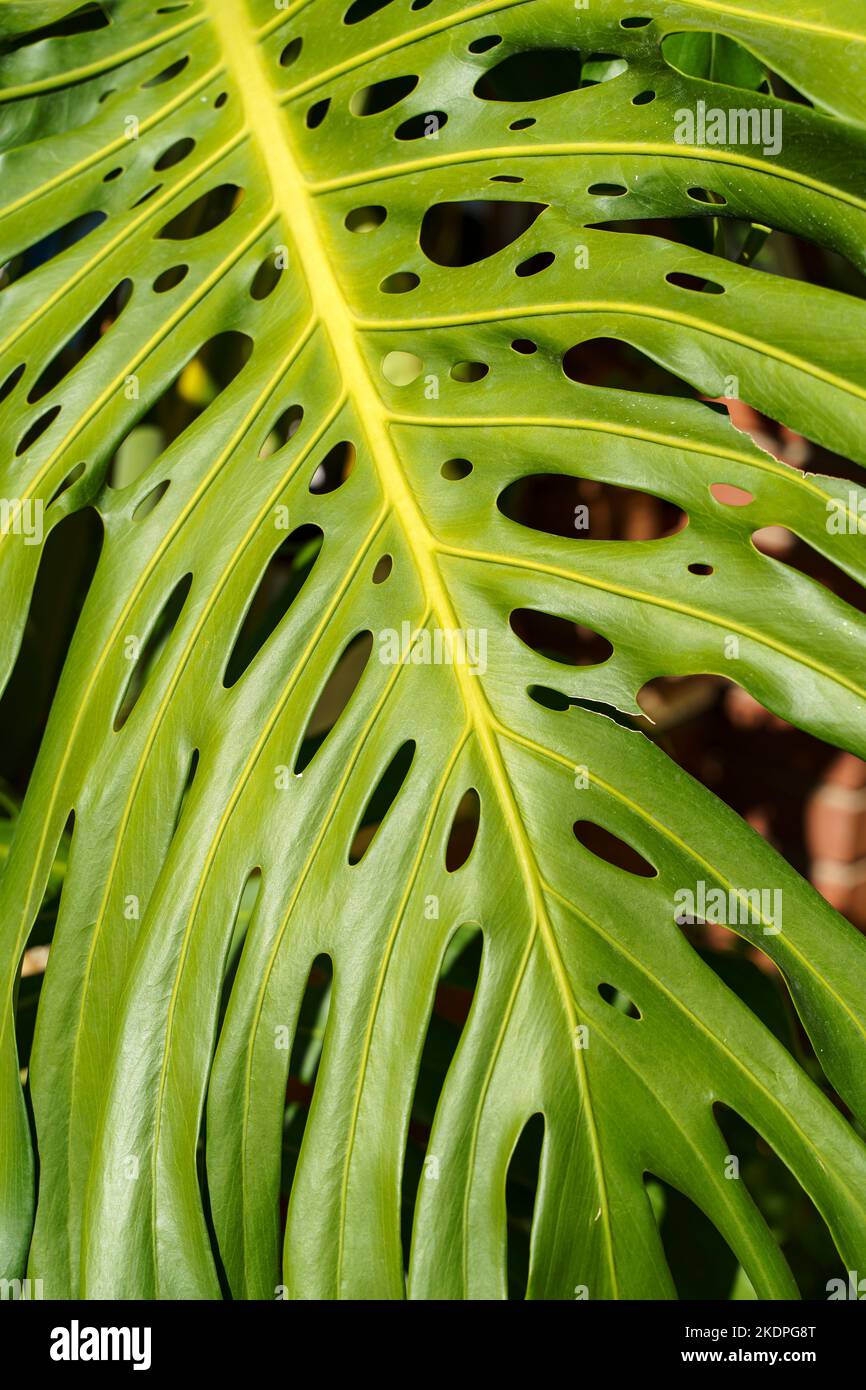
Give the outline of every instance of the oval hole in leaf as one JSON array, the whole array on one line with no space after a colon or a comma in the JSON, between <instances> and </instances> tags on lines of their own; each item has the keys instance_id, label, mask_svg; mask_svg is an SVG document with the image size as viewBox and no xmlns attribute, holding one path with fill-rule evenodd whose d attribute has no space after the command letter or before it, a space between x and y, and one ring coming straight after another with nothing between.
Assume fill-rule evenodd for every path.
<instances>
[{"instance_id":1,"label":"oval hole in leaf","mask_svg":"<svg viewBox=\"0 0 866 1390\"><path fill-rule=\"evenodd\" d=\"M480 928L473 923L457 927L446 946L429 1008L426 1033L421 1049L408 1126L408 1138L403 1167L401 1220L404 1266L409 1268L413 1220L419 1186L424 1172L433 1183L439 1175L437 1155L427 1152L434 1119L442 1091L468 1020L476 993L482 964L484 939Z\"/></svg>"},{"instance_id":2,"label":"oval hole in leaf","mask_svg":"<svg viewBox=\"0 0 866 1390\"><path fill-rule=\"evenodd\" d=\"M688 190L688 197L694 201L709 205L720 206L727 206L727 200L719 193L699 187L693 187Z\"/></svg>"},{"instance_id":3,"label":"oval hole in leaf","mask_svg":"<svg viewBox=\"0 0 866 1390\"><path fill-rule=\"evenodd\" d=\"M491 35L477 39L469 43L468 47L468 51L474 54L481 54L499 45L503 41L500 35Z\"/></svg>"},{"instance_id":4,"label":"oval hole in leaf","mask_svg":"<svg viewBox=\"0 0 866 1390\"><path fill-rule=\"evenodd\" d=\"M674 534L687 525L688 517L679 507L666 499L625 486L562 473L525 475L512 481L496 496L497 509L511 521L540 532L576 541L593 540L620 540L641 541L664 538Z\"/></svg>"},{"instance_id":5,"label":"oval hole in leaf","mask_svg":"<svg viewBox=\"0 0 866 1390\"><path fill-rule=\"evenodd\" d=\"M160 71L154 76L141 84L142 89L147 89L162 85L172 80L186 68L189 62L189 56L184 56Z\"/></svg>"},{"instance_id":6,"label":"oval hole in leaf","mask_svg":"<svg viewBox=\"0 0 866 1390\"><path fill-rule=\"evenodd\" d=\"M613 652L613 647L605 638L591 629L564 618L528 608L518 608L511 613L509 622L513 632L525 645L538 654L563 665L578 666L598 665L609 659Z\"/></svg>"},{"instance_id":7,"label":"oval hole in leaf","mask_svg":"<svg viewBox=\"0 0 866 1390\"><path fill-rule=\"evenodd\" d=\"M507 1239L507 1270L508 1300L526 1300L529 1282L532 1227L541 1167L545 1134L544 1116L539 1112L530 1117L520 1134L510 1159L507 1171L505 1196Z\"/></svg>"},{"instance_id":8,"label":"oval hole in leaf","mask_svg":"<svg viewBox=\"0 0 866 1390\"><path fill-rule=\"evenodd\" d=\"M250 287L250 293L252 298L257 301L261 301L265 299L273 292L280 280L283 272L281 267L276 264L276 258L272 255L268 255L257 268Z\"/></svg>"},{"instance_id":9,"label":"oval hole in leaf","mask_svg":"<svg viewBox=\"0 0 866 1390\"><path fill-rule=\"evenodd\" d=\"M519 264L515 270L515 274L522 278L527 278L538 274L552 265L555 259L555 254L551 252L539 252Z\"/></svg>"},{"instance_id":10,"label":"oval hole in leaf","mask_svg":"<svg viewBox=\"0 0 866 1390\"><path fill-rule=\"evenodd\" d=\"M364 858L401 790L409 773L416 749L416 740L407 740L399 748L382 774L370 797L358 824L348 853L348 863L353 866L359 863Z\"/></svg>"},{"instance_id":11,"label":"oval hole in leaf","mask_svg":"<svg viewBox=\"0 0 866 1390\"><path fill-rule=\"evenodd\" d=\"M46 507L52 506L57 499L83 477L86 470L86 465L83 461L76 464L63 480L51 496Z\"/></svg>"},{"instance_id":12,"label":"oval hole in leaf","mask_svg":"<svg viewBox=\"0 0 866 1390\"><path fill-rule=\"evenodd\" d=\"M251 357L254 345L251 336L235 330L225 330L204 342L159 394L142 419L132 427L116 447L107 474L108 486L116 488L127 486L139 476L158 454L172 443L206 411L242 370ZM129 454L144 427L150 430L155 442L148 454L146 450L137 462Z\"/></svg>"},{"instance_id":13,"label":"oval hole in leaf","mask_svg":"<svg viewBox=\"0 0 866 1390\"><path fill-rule=\"evenodd\" d=\"M101 225L108 216L102 209L79 215L56 230L41 237L25 249L9 258L0 268L0 290L4 289L38 267L43 265L80 241Z\"/></svg>"},{"instance_id":14,"label":"oval hole in leaf","mask_svg":"<svg viewBox=\"0 0 866 1390\"><path fill-rule=\"evenodd\" d=\"M156 239L187 240L203 235L220 225L236 210L243 196L243 191L238 185L226 183L215 187L195 200L163 226L156 234Z\"/></svg>"},{"instance_id":15,"label":"oval hole in leaf","mask_svg":"<svg viewBox=\"0 0 866 1390\"><path fill-rule=\"evenodd\" d=\"M177 286L186 276L189 269L188 265L181 264L168 268L157 276L153 283L152 290L157 293L163 293Z\"/></svg>"},{"instance_id":16,"label":"oval hole in leaf","mask_svg":"<svg viewBox=\"0 0 866 1390\"><path fill-rule=\"evenodd\" d=\"M697 394L691 386L637 348L623 340L598 337L576 344L567 350L562 359L563 372L571 380L612 390L628 390L677 397L696 398Z\"/></svg>"},{"instance_id":17,"label":"oval hole in leaf","mask_svg":"<svg viewBox=\"0 0 866 1390\"><path fill-rule=\"evenodd\" d=\"M134 661L118 704L113 724L115 732L119 731L127 721L139 699L158 659L176 626L190 589L192 581L192 572L183 576L175 585L149 629Z\"/></svg>"},{"instance_id":18,"label":"oval hole in leaf","mask_svg":"<svg viewBox=\"0 0 866 1390\"><path fill-rule=\"evenodd\" d=\"M237 897L229 941L225 956L219 1016L221 1026L229 1001L232 986L248 931L261 891L263 879L260 867L255 867L249 872Z\"/></svg>"},{"instance_id":19,"label":"oval hole in leaf","mask_svg":"<svg viewBox=\"0 0 866 1390\"><path fill-rule=\"evenodd\" d=\"M25 369L26 363L22 362L15 367L7 377L0 388L0 403L2 403L14 390L24 373Z\"/></svg>"},{"instance_id":20,"label":"oval hole in leaf","mask_svg":"<svg viewBox=\"0 0 866 1390\"><path fill-rule=\"evenodd\" d=\"M359 117L364 117L380 113L389 109L401 101L413 91L418 83L418 75L406 75L397 77L389 77L360 89L350 98L349 107L352 114Z\"/></svg>"},{"instance_id":21,"label":"oval hole in leaf","mask_svg":"<svg viewBox=\"0 0 866 1390\"><path fill-rule=\"evenodd\" d=\"M384 206L378 205L368 205L351 210L345 217L344 224L349 231L356 233L367 233L373 231L383 224L387 216L387 212Z\"/></svg>"},{"instance_id":22,"label":"oval hole in leaf","mask_svg":"<svg viewBox=\"0 0 866 1390\"><path fill-rule=\"evenodd\" d=\"M373 639L370 630L355 635L344 649L327 678L309 718L299 744L293 771L297 776L305 771L345 710L360 682L372 651Z\"/></svg>"},{"instance_id":23,"label":"oval hole in leaf","mask_svg":"<svg viewBox=\"0 0 866 1390\"><path fill-rule=\"evenodd\" d=\"M670 272L665 277L666 281L674 286L695 292L716 295L725 293L725 287L713 281L682 272Z\"/></svg>"},{"instance_id":24,"label":"oval hole in leaf","mask_svg":"<svg viewBox=\"0 0 866 1390\"><path fill-rule=\"evenodd\" d=\"M257 456L261 459L269 457L283 447L297 432L300 427L304 414L303 408L298 404L292 404L280 414L278 418L270 428L259 449Z\"/></svg>"},{"instance_id":25,"label":"oval hole in leaf","mask_svg":"<svg viewBox=\"0 0 866 1390\"><path fill-rule=\"evenodd\" d=\"M86 322L77 328L60 350L43 369L28 393L27 400L34 403L48 393L73 370L106 334L120 316L131 298L133 282L127 277L117 285L100 305L93 312Z\"/></svg>"},{"instance_id":26,"label":"oval hole in leaf","mask_svg":"<svg viewBox=\"0 0 866 1390\"><path fill-rule=\"evenodd\" d=\"M735 507L741 507L751 504L754 500L754 495L750 492L733 484L723 483L714 483L709 485L709 490L714 499L723 505Z\"/></svg>"},{"instance_id":27,"label":"oval hole in leaf","mask_svg":"<svg viewBox=\"0 0 866 1390\"><path fill-rule=\"evenodd\" d=\"M587 189L587 193L592 196L605 197L618 197L626 195L629 191L628 188L620 184L599 182L592 185Z\"/></svg>"},{"instance_id":28,"label":"oval hole in leaf","mask_svg":"<svg viewBox=\"0 0 866 1390\"><path fill-rule=\"evenodd\" d=\"M2 50L3 56L49 39L66 37L93 32L108 26L110 21L101 4L93 2L81 5L55 21L46 23L12 36L3 43Z\"/></svg>"},{"instance_id":29,"label":"oval hole in leaf","mask_svg":"<svg viewBox=\"0 0 866 1390\"><path fill-rule=\"evenodd\" d=\"M608 983L604 982L598 985L598 993L605 1002L626 1016L637 1020L641 1018L640 1011L631 999L620 990Z\"/></svg>"},{"instance_id":30,"label":"oval hole in leaf","mask_svg":"<svg viewBox=\"0 0 866 1390\"><path fill-rule=\"evenodd\" d=\"M452 366L450 373L452 379L463 384L471 384L479 381L488 375L490 369L487 364L473 361L461 361Z\"/></svg>"},{"instance_id":31,"label":"oval hole in leaf","mask_svg":"<svg viewBox=\"0 0 866 1390\"><path fill-rule=\"evenodd\" d=\"M333 492L345 483L354 470L356 462L356 449L351 441L343 440L333 445L315 470L309 485L309 491L317 496Z\"/></svg>"},{"instance_id":32,"label":"oval hole in leaf","mask_svg":"<svg viewBox=\"0 0 866 1390\"><path fill-rule=\"evenodd\" d=\"M300 55L304 40L300 37L296 37L288 42L280 53L279 62L280 66L286 68L292 66L297 60Z\"/></svg>"},{"instance_id":33,"label":"oval hole in leaf","mask_svg":"<svg viewBox=\"0 0 866 1390\"><path fill-rule=\"evenodd\" d=\"M170 486L170 480L163 480L148 492L136 505L132 513L131 519L135 521L141 520L153 510L165 494Z\"/></svg>"},{"instance_id":34,"label":"oval hole in leaf","mask_svg":"<svg viewBox=\"0 0 866 1390\"><path fill-rule=\"evenodd\" d=\"M532 684L527 689L527 694L534 702L544 708L557 712L564 712L570 708L571 703L568 697L561 692L549 687L537 684Z\"/></svg>"},{"instance_id":35,"label":"oval hole in leaf","mask_svg":"<svg viewBox=\"0 0 866 1390\"><path fill-rule=\"evenodd\" d=\"M282 1144L283 1162L281 1181L280 1204L287 1204L290 1197L305 1130L310 1112L322 1058L327 1041L332 997L335 986L332 960L327 954L321 954L314 959L299 1007L288 1068L286 1091L286 1109L282 1125L283 1140ZM279 1252L274 1249L275 1262L279 1264Z\"/></svg>"},{"instance_id":36,"label":"oval hole in leaf","mask_svg":"<svg viewBox=\"0 0 866 1390\"><path fill-rule=\"evenodd\" d=\"M384 358L382 364L382 371L385 378L394 386L407 386L416 380L423 370L423 362L417 355L403 351L390 351Z\"/></svg>"},{"instance_id":37,"label":"oval hole in leaf","mask_svg":"<svg viewBox=\"0 0 866 1390\"><path fill-rule=\"evenodd\" d=\"M130 209L134 209L144 204L158 192L161 188L163 184L157 184L150 188L130 205Z\"/></svg>"},{"instance_id":38,"label":"oval hole in leaf","mask_svg":"<svg viewBox=\"0 0 866 1390\"><path fill-rule=\"evenodd\" d=\"M38 417L22 436L15 450L15 457L21 457L43 435L59 414L61 409L61 405L55 405Z\"/></svg>"},{"instance_id":39,"label":"oval hole in leaf","mask_svg":"<svg viewBox=\"0 0 866 1390\"><path fill-rule=\"evenodd\" d=\"M0 744L0 780L24 796L67 655L90 588L103 545L104 531L102 520L93 507L86 507L68 512L47 532L41 550L21 641L9 679L0 699L0 725L4 732Z\"/></svg>"},{"instance_id":40,"label":"oval hole in leaf","mask_svg":"<svg viewBox=\"0 0 866 1390\"><path fill-rule=\"evenodd\" d=\"M222 683L225 688L231 688L241 677L286 614L307 580L318 558L324 534L319 527L306 524L297 528L280 543L265 566L256 589L248 604L227 660Z\"/></svg>"},{"instance_id":41,"label":"oval hole in leaf","mask_svg":"<svg viewBox=\"0 0 866 1390\"><path fill-rule=\"evenodd\" d=\"M376 13L390 4L393 0L354 0L344 15L343 22L347 25L353 25L360 22Z\"/></svg>"},{"instance_id":42,"label":"oval hole in leaf","mask_svg":"<svg viewBox=\"0 0 866 1390\"><path fill-rule=\"evenodd\" d=\"M57 920L61 912L77 817L72 810L56 844L45 890L25 942L12 992L12 1002L18 1063L22 1070L29 1067L38 1007Z\"/></svg>"},{"instance_id":43,"label":"oval hole in leaf","mask_svg":"<svg viewBox=\"0 0 866 1390\"><path fill-rule=\"evenodd\" d=\"M609 52L590 52L583 63L581 87L585 88L611 81L622 73L626 71L629 65L626 59L616 54Z\"/></svg>"},{"instance_id":44,"label":"oval hole in leaf","mask_svg":"<svg viewBox=\"0 0 866 1390\"><path fill-rule=\"evenodd\" d=\"M378 560L373 572L372 578L372 582L377 585L382 583L390 576L393 566L393 560L391 554L385 554Z\"/></svg>"},{"instance_id":45,"label":"oval hole in leaf","mask_svg":"<svg viewBox=\"0 0 866 1390\"><path fill-rule=\"evenodd\" d=\"M161 392L145 415L121 439L108 466L107 483L110 488L124 488L140 477L161 452L194 423L245 367L253 351L253 339L231 328L202 345Z\"/></svg>"},{"instance_id":46,"label":"oval hole in leaf","mask_svg":"<svg viewBox=\"0 0 866 1390\"><path fill-rule=\"evenodd\" d=\"M538 48L511 54L483 73L477 80L473 89L474 95L483 100L509 102L528 102L541 100L575 90L581 85L581 55L577 50L562 48Z\"/></svg>"},{"instance_id":47,"label":"oval hole in leaf","mask_svg":"<svg viewBox=\"0 0 866 1390\"><path fill-rule=\"evenodd\" d=\"M461 868L468 860L476 841L480 824L481 805L479 794L475 788L470 788L464 794L456 810L449 834L445 852L445 865L447 872L452 873Z\"/></svg>"},{"instance_id":48,"label":"oval hole in leaf","mask_svg":"<svg viewBox=\"0 0 866 1390\"><path fill-rule=\"evenodd\" d=\"M401 141L413 141L422 138L433 138L433 134L444 128L448 121L448 115L443 111L438 110L425 113L420 113L405 120L395 131L395 138Z\"/></svg>"},{"instance_id":49,"label":"oval hole in leaf","mask_svg":"<svg viewBox=\"0 0 866 1390\"><path fill-rule=\"evenodd\" d=\"M133 427L119 445L112 459L106 481L109 487L120 490L129 487L145 474L158 457L164 445L163 433L158 426L148 423L141 423Z\"/></svg>"},{"instance_id":50,"label":"oval hole in leaf","mask_svg":"<svg viewBox=\"0 0 866 1390\"><path fill-rule=\"evenodd\" d=\"M473 469L473 465L469 460L461 458L455 458L447 460L443 463L440 470L441 476L447 480L452 481L461 480L469 475Z\"/></svg>"},{"instance_id":51,"label":"oval hole in leaf","mask_svg":"<svg viewBox=\"0 0 866 1390\"><path fill-rule=\"evenodd\" d=\"M475 264L497 253L517 240L547 208L547 203L499 200L474 200L470 202L440 202L428 208L422 220L419 236L420 246L426 257L436 265L454 267Z\"/></svg>"},{"instance_id":52,"label":"oval hole in leaf","mask_svg":"<svg viewBox=\"0 0 866 1390\"><path fill-rule=\"evenodd\" d=\"M195 147L196 141L190 137L182 137L169 146L156 161L153 166L154 170L158 171L170 168L185 159Z\"/></svg>"},{"instance_id":53,"label":"oval hole in leaf","mask_svg":"<svg viewBox=\"0 0 866 1390\"><path fill-rule=\"evenodd\" d=\"M312 130L318 128L324 120L329 110L331 100L329 97L320 100L312 104L306 113L305 122L308 128Z\"/></svg>"},{"instance_id":54,"label":"oval hole in leaf","mask_svg":"<svg viewBox=\"0 0 866 1390\"><path fill-rule=\"evenodd\" d=\"M197 774L200 760L200 751L196 747L192 752L182 786L178 797L173 820L172 839L176 834L183 811Z\"/></svg>"},{"instance_id":55,"label":"oval hole in leaf","mask_svg":"<svg viewBox=\"0 0 866 1390\"><path fill-rule=\"evenodd\" d=\"M638 851L607 828L588 820L577 820L572 827L576 840L597 857L633 875L645 878L653 878L658 876L658 870Z\"/></svg>"},{"instance_id":56,"label":"oval hole in leaf","mask_svg":"<svg viewBox=\"0 0 866 1390\"><path fill-rule=\"evenodd\" d=\"M401 294L411 291L420 284L420 277L413 271L399 271L391 274L383 279L379 286L380 292L387 294Z\"/></svg>"}]
</instances>

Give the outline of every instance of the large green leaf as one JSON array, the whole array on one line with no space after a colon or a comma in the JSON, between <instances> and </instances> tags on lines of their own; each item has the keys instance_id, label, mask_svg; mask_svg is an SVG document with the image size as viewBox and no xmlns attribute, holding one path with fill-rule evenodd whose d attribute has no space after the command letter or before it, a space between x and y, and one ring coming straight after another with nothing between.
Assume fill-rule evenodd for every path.
<instances>
[{"instance_id":1,"label":"large green leaf","mask_svg":"<svg viewBox=\"0 0 866 1390\"><path fill-rule=\"evenodd\" d=\"M43 1277L47 1297L218 1297L218 1260L235 1297L503 1297L506 1287L506 1171L525 1124L539 1112L546 1126L532 1228L529 1297L655 1297L674 1293L644 1177L651 1172L696 1202L728 1243L760 1298L796 1293L777 1241L741 1181L730 1181L714 1102L731 1107L765 1139L811 1196L850 1268L866 1249L863 1142L773 1031L700 958L674 920L678 889L781 890L785 915L734 925L779 965L830 1085L864 1119L864 941L760 839L615 712L638 713L637 691L654 676L712 671L737 681L776 714L864 755L864 617L751 542L756 529L783 524L860 583L866 571L856 484L798 472L761 451L704 402L581 385L561 370L566 350L600 336L629 342L704 396L731 395L863 464L866 316L862 302L648 234L598 229L615 220L732 217L814 241L863 268L866 46L854 0L653 0L650 19L628 0L485 2L209 0L169 5L107 0L64 27L71 0L40 3L0 8L2 247L4 498L43 500L46 529L84 506L98 509L105 535L2 876L2 1268ZM416 1079L440 969L456 931L472 923L484 934L478 990L435 1112L406 1282L400 1236L400 1178ZM572 540L518 524L496 502L513 481L557 473L640 489L682 507L689 525L653 542ZM314 959L333 962L330 1011L280 1251L279 1195L289 1051ZM39 1191L14 1041L14 982L70 814L71 850L30 1063ZM286 523L323 541L297 550L293 603L238 680L226 681L228 656ZM782 112L783 148L677 143L677 113L698 105ZM487 202L512 203L516 240L469 265L450 265L446 235L432 261L424 216L460 219ZM165 449L132 432L209 339L246 334L250 358L220 391L239 338L215 343L212 384L191 368L182 380L198 415ZM508 620L520 608L555 615L600 632L614 648L607 662L572 668L522 642ZM41 551L14 530L0 538L3 676L14 666ZM373 649L346 707L299 776L292 774L314 707L347 645L369 632ZM383 634L406 627L418 647L446 628L487 643L482 663L389 661ZM648 860L653 876L631 874L577 842L575 821L603 826ZM663 54L662 38L682 33L723 35L738 59L690 77L689 44ZM450 873L444 858L457 808L471 787L481 800L478 835L466 864ZM724 85L719 76L752 73L744 49L804 101ZM65 343L91 346L67 374L44 373ZM393 805L364 810L403 745L415 745L384 788ZM710 491L719 482L748 491L752 503L732 509ZM299 429L264 446L289 406L304 410ZM348 862L361 821L378 827L358 862ZM194 226L189 206L223 185Z\"/></svg>"}]
</instances>

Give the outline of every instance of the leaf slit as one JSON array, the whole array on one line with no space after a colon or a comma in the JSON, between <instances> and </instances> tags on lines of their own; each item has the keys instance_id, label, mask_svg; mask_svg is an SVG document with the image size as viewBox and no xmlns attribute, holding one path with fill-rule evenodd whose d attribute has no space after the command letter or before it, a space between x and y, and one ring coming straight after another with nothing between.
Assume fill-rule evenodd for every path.
<instances>
[{"instance_id":1,"label":"leaf slit","mask_svg":"<svg viewBox=\"0 0 866 1390\"><path fill-rule=\"evenodd\" d=\"M118 705L113 724L114 732L119 731L129 719L157 662L176 626L190 590L193 575L189 571L177 582L159 612L142 645L138 634L130 633L125 636L124 651L132 653L131 658L134 664L128 676Z\"/></svg>"}]
</instances>

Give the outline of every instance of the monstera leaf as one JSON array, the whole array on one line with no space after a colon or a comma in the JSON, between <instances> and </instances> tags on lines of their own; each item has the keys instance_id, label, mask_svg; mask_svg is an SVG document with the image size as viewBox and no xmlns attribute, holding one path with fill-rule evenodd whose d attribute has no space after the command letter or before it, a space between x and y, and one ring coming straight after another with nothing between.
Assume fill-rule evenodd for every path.
<instances>
[{"instance_id":1,"label":"monstera leaf","mask_svg":"<svg viewBox=\"0 0 866 1390\"><path fill-rule=\"evenodd\" d=\"M712 672L737 682L770 710L840 748L866 755L865 618L826 588L752 544L759 529L784 526L857 583L866 574L858 484L796 470L764 452L707 401L734 397L857 464L864 455L866 311L854 295L806 284L658 234L657 220L692 218L697 232L753 227L801 237L863 269L866 49L855 0L591 0L483 0L198 0L11 3L0 8L2 189L3 679L14 669L44 546L74 512L98 516L102 550L68 652L0 882L2 959L2 1271L43 1277L46 1297L499 1298L506 1293L506 1173L529 1122L544 1123L527 1292L533 1298L674 1296L645 1175L696 1203L727 1243L759 1298L797 1294L775 1235L730 1165L715 1105L749 1123L809 1194L851 1268L866 1248L864 1144L828 1089L864 1118L864 941L771 848L630 723L649 679ZM421 1058L443 961L479 935L483 945L473 1002L435 1108L405 1269L400 1230L401 1173ZM685 894L724 896L730 929L762 949L781 971L820 1065L813 1074L693 948L677 916ZM682 509L688 524L656 540L606 540L521 520L514 485L552 475L642 491ZM72 839L23 1095L14 1031L19 966L68 831ZM595 385L574 368L602 339L619 340L680 380L680 396ZM286 1212L279 1210L289 1062L302 1034L318 1038L313 1091ZM621 863L598 849L604 832L630 850Z\"/></svg>"}]
</instances>

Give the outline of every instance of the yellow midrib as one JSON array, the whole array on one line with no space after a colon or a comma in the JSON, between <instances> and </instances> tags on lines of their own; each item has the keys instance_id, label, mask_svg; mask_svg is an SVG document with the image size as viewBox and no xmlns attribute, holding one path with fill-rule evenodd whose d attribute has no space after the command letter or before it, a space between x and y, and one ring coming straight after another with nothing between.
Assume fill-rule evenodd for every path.
<instances>
[{"instance_id":1,"label":"yellow midrib","mask_svg":"<svg viewBox=\"0 0 866 1390\"><path fill-rule=\"evenodd\" d=\"M241 4L204 0L245 111L247 125L265 164L275 203L289 229L305 276L314 311L331 342L349 396L354 400L386 498L405 533L433 612L443 628L455 629L460 626L435 558L435 545L406 480L390 435L384 405L370 378L346 301L325 251L308 189L291 150L288 123L283 119L268 72ZM574 1000L549 917L535 862L503 763L484 696L475 678L458 664L454 667L468 716L485 757L521 866L523 877L534 908L536 926L544 942L572 1035L577 1022ZM573 1048L595 1160L614 1291L616 1283L608 1209L598 1141L581 1049ZM339 1221L338 1294L343 1242L343 1220Z\"/></svg>"}]
</instances>

